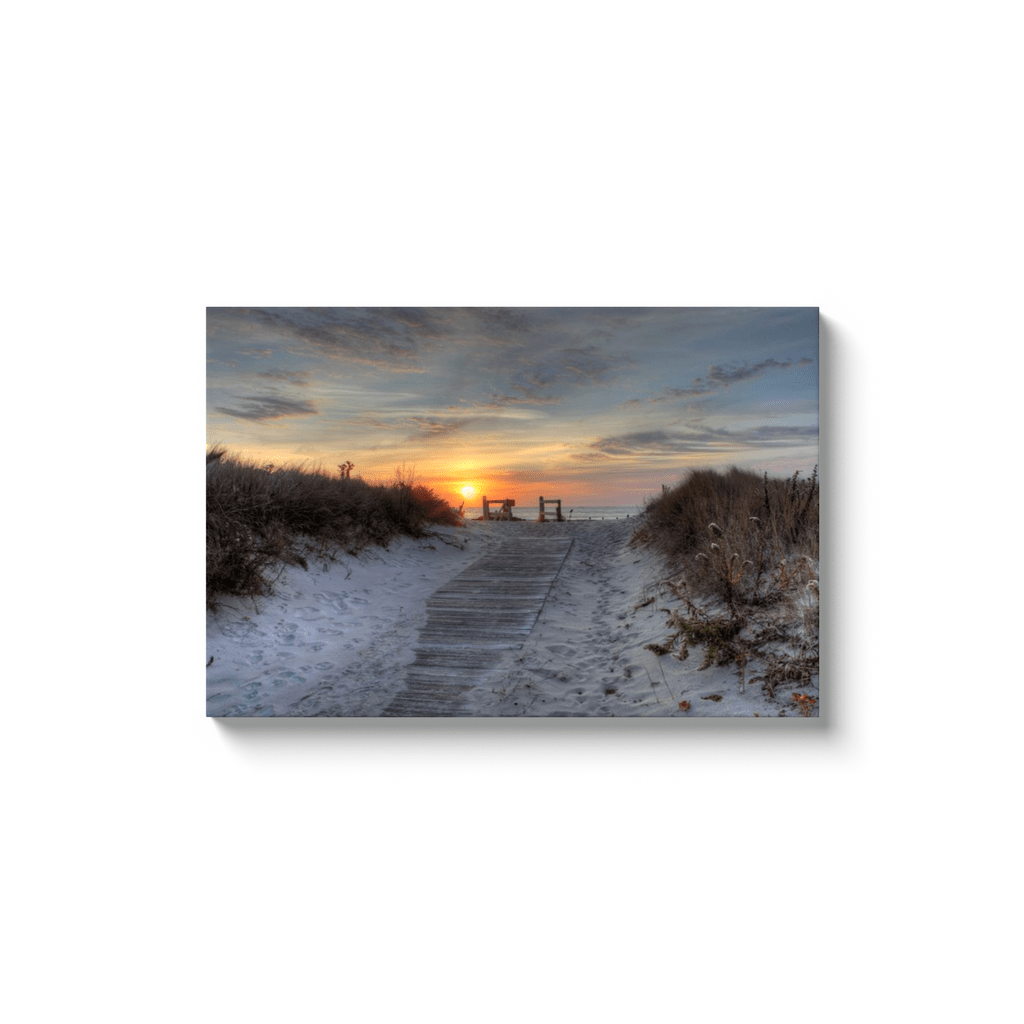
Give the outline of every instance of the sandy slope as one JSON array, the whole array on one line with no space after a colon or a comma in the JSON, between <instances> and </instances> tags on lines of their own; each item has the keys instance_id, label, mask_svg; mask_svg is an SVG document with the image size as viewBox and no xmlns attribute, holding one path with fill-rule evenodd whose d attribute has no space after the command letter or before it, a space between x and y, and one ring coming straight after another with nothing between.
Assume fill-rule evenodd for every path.
<instances>
[{"instance_id":1,"label":"sandy slope","mask_svg":"<svg viewBox=\"0 0 1024 1024\"><path fill-rule=\"evenodd\" d=\"M628 545L635 520L559 524L468 522L465 528L438 528L430 538L394 541L389 549L369 548L357 558L342 555L335 564L283 569L274 596L253 601L230 600L208 618L208 714L215 716L377 716L403 686L405 668L411 663L418 630L426 621L425 601L432 592L515 531L571 534L575 541L530 637L521 649L505 652L470 697L473 713L480 716L771 716L795 714L787 688L773 701L753 686L741 687L735 668L700 669L697 652L684 662L643 649L644 645L666 640L666 609L675 605L659 582L665 574L652 552ZM689 711L679 710L679 700L689 701Z\"/></svg>"}]
</instances>

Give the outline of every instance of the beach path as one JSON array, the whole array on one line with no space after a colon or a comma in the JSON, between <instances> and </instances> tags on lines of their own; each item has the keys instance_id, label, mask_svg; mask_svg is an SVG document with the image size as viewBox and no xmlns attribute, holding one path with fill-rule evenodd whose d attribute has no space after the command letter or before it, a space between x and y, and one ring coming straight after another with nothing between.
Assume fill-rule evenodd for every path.
<instances>
[{"instance_id":1,"label":"beach path","mask_svg":"<svg viewBox=\"0 0 1024 1024\"><path fill-rule=\"evenodd\" d=\"M382 717L454 717L469 714L463 698L492 667L502 651L520 648L531 632L574 539L564 536L510 538L495 550L478 559L427 598L427 622L420 630L413 663L408 667L404 687L383 711Z\"/></svg>"}]
</instances>

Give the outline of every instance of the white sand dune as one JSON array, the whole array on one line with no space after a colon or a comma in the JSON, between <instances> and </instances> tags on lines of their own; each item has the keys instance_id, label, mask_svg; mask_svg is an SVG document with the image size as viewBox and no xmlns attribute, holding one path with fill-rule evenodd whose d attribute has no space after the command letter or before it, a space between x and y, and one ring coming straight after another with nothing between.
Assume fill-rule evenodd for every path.
<instances>
[{"instance_id":1,"label":"white sand dune","mask_svg":"<svg viewBox=\"0 0 1024 1024\"><path fill-rule=\"evenodd\" d=\"M644 649L646 644L665 642L667 611L675 602L660 584L665 572L655 553L629 544L636 521L533 523L468 522L464 528L437 527L429 538L395 540L388 549L368 548L357 557L341 555L335 563L283 568L273 596L254 600L228 599L208 619L207 713L211 716L378 716L402 689L419 630L427 621L426 600L436 589L507 538L527 530L570 535L575 539L533 630L520 649L497 653L493 666L466 697L473 716L609 717L634 716L720 717L796 715L787 686L772 700L756 686L742 686L735 667L699 669L699 653L684 661Z\"/></svg>"}]
</instances>

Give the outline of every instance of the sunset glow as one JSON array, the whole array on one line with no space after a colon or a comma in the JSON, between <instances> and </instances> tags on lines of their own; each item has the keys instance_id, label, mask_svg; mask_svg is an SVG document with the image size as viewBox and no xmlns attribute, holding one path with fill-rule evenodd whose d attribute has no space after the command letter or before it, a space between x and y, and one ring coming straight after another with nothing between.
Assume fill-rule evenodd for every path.
<instances>
[{"instance_id":1,"label":"sunset glow","mask_svg":"<svg viewBox=\"0 0 1024 1024\"><path fill-rule=\"evenodd\" d=\"M629 308L258 308L211 308L207 312L207 440L263 464L321 466L327 473L351 462L351 475L374 483L391 481L399 467L452 503L480 496L534 505L539 495L553 495L572 505L638 506L694 468L735 465L779 476L810 472L818 461L818 313L815 307Z\"/></svg>"}]
</instances>

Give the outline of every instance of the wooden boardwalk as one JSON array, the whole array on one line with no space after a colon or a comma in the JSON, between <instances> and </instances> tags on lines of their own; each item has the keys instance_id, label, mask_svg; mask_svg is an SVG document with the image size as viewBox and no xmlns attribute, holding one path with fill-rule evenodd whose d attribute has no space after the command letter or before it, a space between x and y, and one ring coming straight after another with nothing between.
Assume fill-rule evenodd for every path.
<instances>
[{"instance_id":1,"label":"wooden boardwalk","mask_svg":"<svg viewBox=\"0 0 1024 1024\"><path fill-rule=\"evenodd\" d=\"M435 592L427 601L427 623L420 631L415 660L406 672L406 686L382 712L382 717L451 717L469 715L463 698L492 667L502 651L520 648L534 625L571 546L573 538L537 536L509 539L497 550L482 557Z\"/></svg>"}]
</instances>

